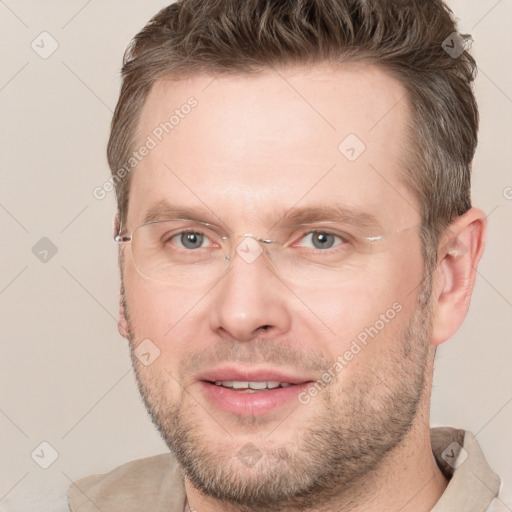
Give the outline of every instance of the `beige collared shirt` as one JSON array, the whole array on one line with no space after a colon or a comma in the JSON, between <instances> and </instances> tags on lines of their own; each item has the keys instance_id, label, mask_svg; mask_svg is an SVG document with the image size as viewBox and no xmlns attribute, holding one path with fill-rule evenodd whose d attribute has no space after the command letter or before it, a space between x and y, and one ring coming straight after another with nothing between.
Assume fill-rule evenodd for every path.
<instances>
[{"instance_id":1,"label":"beige collared shirt","mask_svg":"<svg viewBox=\"0 0 512 512\"><path fill-rule=\"evenodd\" d=\"M77 481L68 490L69 507L72 512L137 512L184 512L186 503L186 496L181 472L172 454L163 454L126 463L104 475L93 475ZM431 429L431 439L433 452L440 468L449 480L448 487L430 512L487 512L499 491L500 479L489 467L475 438L471 432L445 427Z\"/></svg>"}]
</instances>

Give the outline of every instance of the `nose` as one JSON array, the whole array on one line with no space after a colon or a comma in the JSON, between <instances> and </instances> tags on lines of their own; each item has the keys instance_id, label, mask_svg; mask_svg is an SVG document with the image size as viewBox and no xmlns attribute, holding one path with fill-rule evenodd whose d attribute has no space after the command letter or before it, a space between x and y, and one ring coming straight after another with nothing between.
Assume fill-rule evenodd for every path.
<instances>
[{"instance_id":1,"label":"nose","mask_svg":"<svg viewBox=\"0 0 512 512\"><path fill-rule=\"evenodd\" d=\"M231 264L227 273L214 289L210 321L211 328L221 336L239 341L248 341L259 336L274 337L284 334L289 331L291 325L290 292L272 268L259 242L252 238L247 237L238 246L231 256Z\"/></svg>"}]
</instances>

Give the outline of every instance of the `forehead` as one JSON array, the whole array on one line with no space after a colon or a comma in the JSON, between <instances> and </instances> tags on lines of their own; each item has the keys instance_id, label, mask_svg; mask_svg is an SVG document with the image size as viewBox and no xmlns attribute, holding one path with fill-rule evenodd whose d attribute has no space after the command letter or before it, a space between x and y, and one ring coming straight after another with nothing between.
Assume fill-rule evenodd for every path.
<instances>
[{"instance_id":1,"label":"forehead","mask_svg":"<svg viewBox=\"0 0 512 512\"><path fill-rule=\"evenodd\" d=\"M155 83L141 112L136 147L151 146L133 172L128 219L138 223L148 208L164 200L180 206L211 210L227 220L253 221L269 212L284 212L300 203L307 206L335 203L361 210L363 205L375 216L384 217L384 223L418 214L415 199L400 180L406 148L406 127L409 120L409 111L403 87L393 78L375 66L360 64L347 64L343 66L320 65L267 70L250 75L195 75L183 80L164 79Z\"/></svg>"}]
</instances>

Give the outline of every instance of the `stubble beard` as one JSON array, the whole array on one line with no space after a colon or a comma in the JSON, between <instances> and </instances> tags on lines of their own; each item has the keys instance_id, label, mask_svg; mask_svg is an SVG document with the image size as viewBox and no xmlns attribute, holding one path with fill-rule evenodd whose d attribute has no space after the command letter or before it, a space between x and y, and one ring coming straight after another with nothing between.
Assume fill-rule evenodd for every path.
<instances>
[{"instance_id":1,"label":"stubble beard","mask_svg":"<svg viewBox=\"0 0 512 512\"><path fill-rule=\"evenodd\" d=\"M346 492L377 468L385 455L401 444L412 425L425 392L425 370L428 365L431 318L428 296L431 290L426 282L419 298L419 305L408 324L398 336L400 341L390 345L387 359L344 383L341 389L334 383L324 388L314 400L323 400L323 406L319 412L300 424L300 430L295 433L299 440L292 445L264 443L249 443L249 451L253 450L255 462L252 466L240 458L240 447L229 447L234 439L228 433L222 441L209 439L203 412L182 388L179 398L168 396L163 381L159 381L140 366L133 353L133 332L129 330L132 361L141 395L153 422L177 460L184 474L199 492L225 503L225 510L250 511L305 510L327 504ZM370 343L386 342L377 338ZM298 403L297 408L309 407ZM125 312L129 318L126 302Z\"/></svg>"}]
</instances>

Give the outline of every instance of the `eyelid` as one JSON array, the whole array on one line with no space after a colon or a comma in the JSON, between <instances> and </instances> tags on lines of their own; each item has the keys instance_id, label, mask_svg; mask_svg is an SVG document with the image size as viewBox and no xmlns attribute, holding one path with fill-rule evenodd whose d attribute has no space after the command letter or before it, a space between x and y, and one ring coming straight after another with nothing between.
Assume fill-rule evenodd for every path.
<instances>
[{"instance_id":1,"label":"eyelid","mask_svg":"<svg viewBox=\"0 0 512 512\"><path fill-rule=\"evenodd\" d=\"M193 231L186 230L184 231L179 231L173 234L169 237L167 241L171 242L175 245L180 249L185 250L192 250L189 248L185 247L180 239L181 235L185 233L196 233ZM211 247L211 244L215 245L215 242L211 240L209 236L202 233L197 233L204 237L202 243L209 242L210 245L203 247L203 246L193 249L193 250L204 249Z\"/></svg>"},{"instance_id":2,"label":"eyelid","mask_svg":"<svg viewBox=\"0 0 512 512\"><path fill-rule=\"evenodd\" d=\"M214 233L216 237L223 239L227 238L225 232L216 226L215 225L199 221L188 219L171 219L173 220L156 222L155 224L169 222L181 223L184 224L171 231L175 234L179 234L185 232L195 232L203 234L206 232Z\"/></svg>"},{"instance_id":3,"label":"eyelid","mask_svg":"<svg viewBox=\"0 0 512 512\"><path fill-rule=\"evenodd\" d=\"M167 241L167 242L171 241L176 245L181 248L183 248L181 242L172 241L177 238L184 234L190 233L202 235L204 238L203 242L208 240L209 244L204 247L199 247L202 249L206 249L210 247L219 247L220 243L216 240L223 240L224 238L216 235L212 237L211 233L206 230L197 229L192 227L185 228L180 228L169 233L161 237Z\"/></svg>"},{"instance_id":4,"label":"eyelid","mask_svg":"<svg viewBox=\"0 0 512 512\"><path fill-rule=\"evenodd\" d=\"M341 250L341 248L352 241L352 237L346 233L331 229L326 229L316 225L313 227L301 225L302 228L308 227L311 229L303 229L299 231L294 231L293 233L283 237L285 241L280 243L285 247L289 247L304 251L320 251L324 253L331 253L337 250ZM321 233L337 237L332 247L321 249L307 246L305 240L303 239L315 233Z\"/></svg>"},{"instance_id":5,"label":"eyelid","mask_svg":"<svg viewBox=\"0 0 512 512\"><path fill-rule=\"evenodd\" d=\"M320 222L303 223L287 225L278 227L266 232L265 236L255 238L263 242L267 240L270 242L276 242L282 245L291 246L295 245L306 236L315 233L324 233L338 237L343 242L348 243L357 241L357 236L349 233L341 228L335 228L339 224L334 221L318 221ZM206 237L212 242L220 243L230 238L223 230L216 226L208 223L190 219L173 219L172 221L178 223L178 227L162 235L162 239L169 239L183 233L192 232L200 233ZM238 236L255 236L253 235L247 234ZM167 221L160 221L163 223Z\"/></svg>"},{"instance_id":6,"label":"eyelid","mask_svg":"<svg viewBox=\"0 0 512 512\"><path fill-rule=\"evenodd\" d=\"M301 225L301 227L308 228L298 233L293 235L293 238L301 240L306 236L316 233L320 233L335 236L341 239L342 241L347 242L353 241L356 238L345 231L337 230L339 229L327 228L314 224L316 225Z\"/></svg>"},{"instance_id":7,"label":"eyelid","mask_svg":"<svg viewBox=\"0 0 512 512\"><path fill-rule=\"evenodd\" d=\"M340 241L333 246L334 247L328 248L331 249L337 247L346 243L350 243L348 241L348 237L345 237L337 233L330 232L322 230L313 230L303 234L299 240L299 242L303 240L307 237L316 234L324 234L329 236L333 236Z\"/></svg>"}]
</instances>

